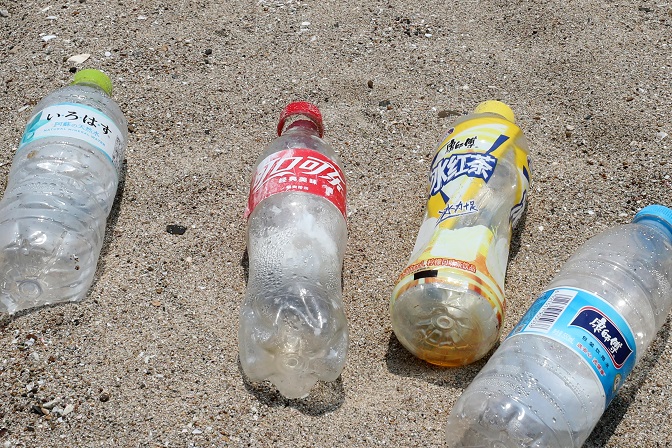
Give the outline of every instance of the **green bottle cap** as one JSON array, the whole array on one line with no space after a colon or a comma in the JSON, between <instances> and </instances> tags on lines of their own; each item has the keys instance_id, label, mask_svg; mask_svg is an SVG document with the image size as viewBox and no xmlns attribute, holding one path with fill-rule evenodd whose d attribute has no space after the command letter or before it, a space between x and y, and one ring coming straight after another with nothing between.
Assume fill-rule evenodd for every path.
<instances>
[{"instance_id":1,"label":"green bottle cap","mask_svg":"<svg viewBox=\"0 0 672 448\"><path fill-rule=\"evenodd\" d=\"M94 84L98 86L109 95L111 96L112 92L112 82L108 76L102 72L98 70L92 69L86 69L77 72L74 77L72 84Z\"/></svg>"},{"instance_id":2,"label":"green bottle cap","mask_svg":"<svg viewBox=\"0 0 672 448\"><path fill-rule=\"evenodd\" d=\"M479 104L474 111L476 113L493 113L501 116L510 122L515 123L515 116L512 110L509 106L502 102L494 100L488 100L490 101L485 101Z\"/></svg>"}]
</instances>

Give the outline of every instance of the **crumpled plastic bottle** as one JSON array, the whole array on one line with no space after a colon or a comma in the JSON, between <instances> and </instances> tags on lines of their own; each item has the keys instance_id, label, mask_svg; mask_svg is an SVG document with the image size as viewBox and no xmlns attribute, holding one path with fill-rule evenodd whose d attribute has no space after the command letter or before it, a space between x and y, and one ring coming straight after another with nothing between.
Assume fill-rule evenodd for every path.
<instances>
[{"instance_id":1,"label":"crumpled plastic bottle","mask_svg":"<svg viewBox=\"0 0 672 448\"><path fill-rule=\"evenodd\" d=\"M332 381L338 378L344 366L348 343L347 323L342 301L341 272L347 236L346 215L346 184L340 161L333 149L322 140L322 117L317 107L307 102L295 102L287 106L281 115L277 138L260 155L252 179L246 215L248 219L248 236L249 276L245 298L241 308L239 335L240 361L245 374L253 381L270 380L286 398L306 397L317 380Z\"/></svg>"},{"instance_id":2,"label":"crumpled plastic bottle","mask_svg":"<svg viewBox=\"0 0 672 448\"><path fill-rule=\"evenodd\" d=\"M0 312L12 314L27 308L70 301L80 301L85 297L93 280L105 232L106 220L111 210L119 182L120 171L127 139L127 123L119 107L111 98L112 83L106 75L96 70L82 70L75 75L73 83L47 96L35 107L12 162L6 189L0 205Z\"/></svg>"}]
</instances>

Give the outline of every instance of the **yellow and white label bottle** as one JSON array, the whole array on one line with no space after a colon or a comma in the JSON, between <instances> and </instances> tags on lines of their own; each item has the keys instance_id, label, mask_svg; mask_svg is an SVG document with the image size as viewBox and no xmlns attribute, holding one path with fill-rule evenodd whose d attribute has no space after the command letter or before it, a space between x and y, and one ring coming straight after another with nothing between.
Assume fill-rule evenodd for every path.
<instances>
[{"instance_id":1,"label":"yellow and white label bottle","mask_svg":"<svg viewBox=\"0 0 672 448\"><path fill-rule=\"evenodd\" d=\"M400 342L417 357L437 365L456 366L471 363L483 357L497 342L505 309L504 282L512 230L525 210L530 179L529 154L525 138L515 123L514 114L508 106L498 101L487 101L480 104L473 113L457 120L443 137L432 160L426 213L407 267L401 273L392 294L390 308L393 329Z\"/></svg>"}]
</instances>

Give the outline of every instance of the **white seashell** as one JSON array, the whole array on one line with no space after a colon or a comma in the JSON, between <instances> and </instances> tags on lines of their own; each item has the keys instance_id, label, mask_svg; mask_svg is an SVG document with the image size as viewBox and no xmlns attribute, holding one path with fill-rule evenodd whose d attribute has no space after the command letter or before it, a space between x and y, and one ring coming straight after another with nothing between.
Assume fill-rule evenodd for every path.
<instances>
[{"instance_id":1,"label":"white seashell","mask_svg":"<svg viewBox=\"0 0 672 448\"><path fill-rule=\"evenodd\" d=\"M91 54L80 54L72 56L66 60L68 61L66 62L72 62L75 64L80 64L84 62L89 59L90 55Z\"/></svg>"}]
</instances>

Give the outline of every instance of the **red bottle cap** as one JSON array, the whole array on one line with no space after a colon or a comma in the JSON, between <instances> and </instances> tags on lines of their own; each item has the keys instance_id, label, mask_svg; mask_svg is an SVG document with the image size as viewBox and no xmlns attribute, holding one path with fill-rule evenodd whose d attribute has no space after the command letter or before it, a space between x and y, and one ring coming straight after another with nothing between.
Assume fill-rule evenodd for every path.
<instances>
[{"instance_id":1,"label":"red bottle cap","mask_svg":"<svg viewBox=\"0 0 672 448\"><path fill-rule=\"evenodd\" d=\"M286 120L290 117L296 115L300 115L304 116L313 122L317 127L320 139L323 135L323 125L321 113L317 106L309 102L303 101L296 101L298 102L293 102L286 106L284 110L281 112L277 129L278 137L282 134Z\"/></svg>"}]
</instances>

